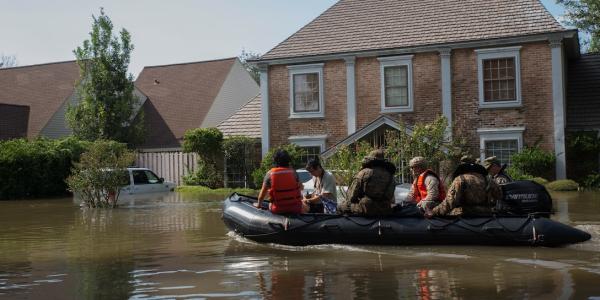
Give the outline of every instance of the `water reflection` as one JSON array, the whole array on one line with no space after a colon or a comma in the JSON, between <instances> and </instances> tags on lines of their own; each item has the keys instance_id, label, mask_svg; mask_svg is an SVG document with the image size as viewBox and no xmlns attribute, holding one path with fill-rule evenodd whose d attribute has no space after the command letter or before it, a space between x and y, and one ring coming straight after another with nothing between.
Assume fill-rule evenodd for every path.
<instances>
[{"instance_id":1,"label":"water reflection","mask_svg":"<svg viewBox=\"0 0 600 300\"><path fill-rule=\"evenodd\" d=\"M82 210L72 199L36 201L0 202L0 298L61 299L129 298L134 299L194 298L291 299L353 299L542 298L586 298L600 295L600 193L571 193L554 195L558 212L554 218L591 232L594 238L588 242L563 248L467 247L379 247L331 245L300 247L256 244L228 233L221 220L221 198L201 199L173 193L126 200L117 210Z\"/></svg>"}]
</instances>

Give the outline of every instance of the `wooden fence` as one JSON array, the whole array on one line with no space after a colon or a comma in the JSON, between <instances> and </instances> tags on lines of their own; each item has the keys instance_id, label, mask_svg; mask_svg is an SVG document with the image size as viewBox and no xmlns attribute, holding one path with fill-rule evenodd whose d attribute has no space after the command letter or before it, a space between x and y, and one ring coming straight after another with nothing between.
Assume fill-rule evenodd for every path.
<instances>
[{"instance_id":1,"label":"wooden fence","mask_svg":"<svg viewBox=\"0 0 600 300\"><path fill-rule=\"evenodd\" d=\"M197 169L197 155L194 153L184 153L180 151L166 151L162 152L138 152L136 156L136 166L150 169L154 171L159 177L163 177L167 181L175 182L178 185L183 185L183 176L187 175Z\"/></svg>"}]
</instances>

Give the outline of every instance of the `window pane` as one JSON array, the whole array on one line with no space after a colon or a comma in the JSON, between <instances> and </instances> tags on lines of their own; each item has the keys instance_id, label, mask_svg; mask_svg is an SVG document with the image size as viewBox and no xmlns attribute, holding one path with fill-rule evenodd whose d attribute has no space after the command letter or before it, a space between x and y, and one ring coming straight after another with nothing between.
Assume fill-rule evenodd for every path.
<instances>
[{"instance_id":1,"label":"window pane","mask_svg":"<svg viewBox=\"0 0 600 300\"><path fill-rule=\"evenodd\" d=\"M305 163L309 161L310 159L314 158L318 158L318 155L319 157L321 151L321 147L319 146L311 146L307 147L300 147L305 150L305 152L301 157L301 161Z\"/></svg>"},{"instance_id":2,"label":"window pane","mask_svg":"<svg viewBox=\"0 0 600 300\"><path fill-rule=\"evenodd\" d=\"M145 172L141 170L135 170L133 171L132 171L134 182L134 184L147 184L149 183L148 178Z\"/></svg>"},{"instance_id":3,"label":"window pane","mask_svg":"<svg viewBox=\"0 0 600 300\"><path fill-rule=\"evenodd\" d=\"M502 164L510 165L510 160L513 154L518 153L518 140L513 139L509 140L485 141L485 157L495 156L499 159Z\"/></svg>"},{"instance_id":4,"label":"window pane","mask_svg":"<svg viewBox=\"0 0 600 300\"><path fill-rule=\"evenodd\" d=\"M294 89L294 103L293 112L319 112L319 73L310 73L308 74L297 74L293 75Z\"/></svg>"},{"instance_id":5,"label":"window pane","mask_svg":"<svg viewBox=\"0 0 600 300\"><path fill-rule=\"evenodd\" d=\"M489 59L482 62L484 70L483 69L484 79L484 101L488 102L503 101L512 101L516 100L516 94L514 89L516 77L514 65L516 60L513 56L509 58Z\"/></svg>"},{"instance_id":6,"label":"window pane","mask_svg":"<svg viewBox=\"0 0 600 300\"><path fill-rule=\"evenodd\" d=\"M153 184L159 183L159 178L153 172L149 171L145 171L148 181L148 183Z\"/></svg>"},{"instance_id":7,"label":"window pane","mask_svg":"<svg viewBox=\"0 0 600 300\"><path fill-rule=\"evenodd\" d=\"M407 66L394 66L390 67L384 67L385 102L385 106L387 107L408 106L408 70Z\"/></svg>"}]
</instances>

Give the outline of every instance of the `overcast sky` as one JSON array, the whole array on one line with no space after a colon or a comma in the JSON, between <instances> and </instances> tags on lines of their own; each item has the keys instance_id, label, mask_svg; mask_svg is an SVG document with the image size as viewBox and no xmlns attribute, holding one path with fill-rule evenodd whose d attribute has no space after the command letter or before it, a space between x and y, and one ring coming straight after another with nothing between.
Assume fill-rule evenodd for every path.
<instances>
[{"instance_id":1,"label":"overcast sky","mask_svg":"<svg viewBox=\"0 0 600 300\"><path fill-rule=\"evenodd\" d=\"M93 14L99 14L99 8L103 7L118 29L125 27L131 34L135 49L132 55L130 70L136 76L146 66L206 60L238 56L243 49L254 52L265 53L334 4L338 0L170 0L42 0L36 1L20 0L0 0L0 54L16 55L19 66L69 60L74 60L73 50L88 38ZM552 0L541 0L557 19L563 14L563 9Z\"/></svg>"}]
</instances>

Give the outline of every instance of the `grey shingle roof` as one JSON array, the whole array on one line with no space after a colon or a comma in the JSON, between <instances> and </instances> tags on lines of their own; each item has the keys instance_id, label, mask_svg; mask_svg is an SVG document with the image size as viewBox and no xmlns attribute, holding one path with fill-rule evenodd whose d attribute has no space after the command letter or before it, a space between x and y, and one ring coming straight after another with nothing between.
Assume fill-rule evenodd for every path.
<instances>
[{"instance_id":1,"label":"grey shingle roof","mask_svg":"<svg viewBox=\"0 0 600 300\"><path fill-rule=\"evenodd\" d=\"M261 96L258 95L247 103L234 114L222 122L216 127L226 136L245 136L253 138L261 138Z\"/></svg>"},{"instance_id":2,"label":"grey shingle roof","mask_svg":"<svg viewBox=\"0 0 600 300\"><path fill-rule=\"evenodd\" d=\"M363 0L341 0L318 17L264 55L261 59L266 60L327 54L410 47L528 35L561 31L565 30L552 16L538 0Z\"/></svg>"},{"instance_id":3,"label":"grey shingle roof","mask_svg":"<svg viewBox=\"0 0 600 300\"><path fill-rule=\"evenodd\" d=\"M580 59L569 62L567 90L567 128L576 129L591 129L600 128L600 53L596 54L592 54L582 55Z\"/></svg>"}]
</instances>

